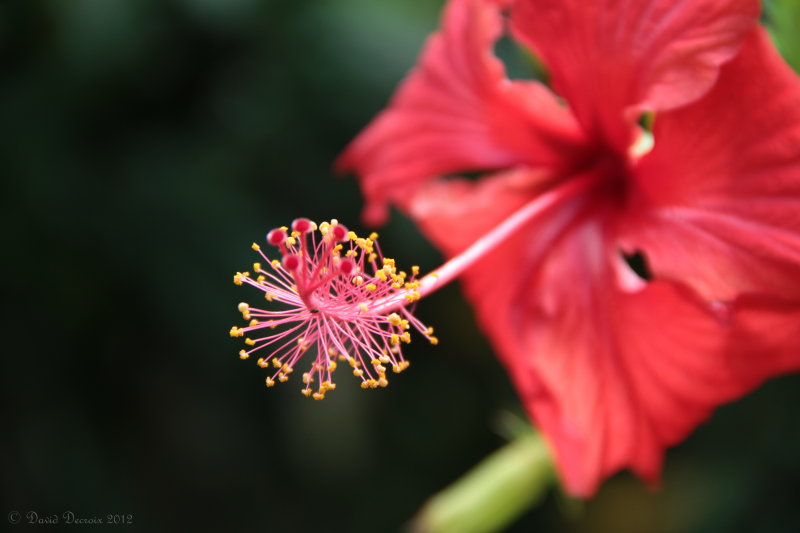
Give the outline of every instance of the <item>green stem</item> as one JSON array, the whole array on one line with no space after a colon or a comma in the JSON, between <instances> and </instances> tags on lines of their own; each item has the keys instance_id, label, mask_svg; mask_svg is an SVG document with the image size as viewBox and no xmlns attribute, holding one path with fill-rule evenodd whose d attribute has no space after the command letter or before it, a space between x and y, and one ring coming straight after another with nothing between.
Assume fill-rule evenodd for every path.
<instances>
[{"instance_id":1,"label":"green stem","mask_svg":"<svg viewBox=\"0 0 800 533\"><path fill-rule=\"evenodd\" d=\"M554 473L547 448L539 433L528 432L520 436L488 457L449 487L430 498L414 520L412 531L419 533L487 533L499 531L542 499L555 480Z\"/></svg>"}]
</instances>

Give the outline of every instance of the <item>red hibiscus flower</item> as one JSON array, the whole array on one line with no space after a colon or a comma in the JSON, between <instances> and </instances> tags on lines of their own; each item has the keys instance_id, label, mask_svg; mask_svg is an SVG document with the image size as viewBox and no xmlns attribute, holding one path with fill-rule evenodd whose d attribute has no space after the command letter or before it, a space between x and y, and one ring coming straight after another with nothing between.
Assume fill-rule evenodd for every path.
<instances>
[{"instance_id":1,"label":"red hibiscus flower","mask_svg":"<svg viewBox=\"0 0 800 533\"><path fill-rule=\"evenodd\" d=\"M390 202L408 213L445 255L455 255L540 195L563 196L557 206L530 220L472 266L461 278L480 322L506 366L529 413L548 438L567 489L575 495L590 496L602 479L624 467L653 482L658 478L665 448L683 439L719 405L744 394L772 375L799 369L800 235L800 84L769 43L758 23L759 3L753 0L450 0L441 29L429 39L417 67L403 83L388 108L354 141L339 161L339 168L358 173L368 203L365 218L380 223ZM535 52L550 71L553 90L536 81L509 80L491 49L507 25L515 38ZM654 113L651 148L640 149L648 137L637 125L644 113ZM647 272L638 276L624 258L638 252L646 260ZM461 171L485 172L478 181L441 177ZM578 179L590 185L568 189Z\"/></svg>"}]
</instances>

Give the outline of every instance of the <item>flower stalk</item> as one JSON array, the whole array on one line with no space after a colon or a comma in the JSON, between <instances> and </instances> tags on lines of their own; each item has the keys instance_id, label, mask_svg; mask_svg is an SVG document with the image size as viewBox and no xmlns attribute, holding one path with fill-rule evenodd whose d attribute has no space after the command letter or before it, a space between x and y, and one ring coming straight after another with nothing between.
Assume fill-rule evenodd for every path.
<instances>
[{"instance_id":1,"label":"flower stalk","mask_svg":"<svg viewBox=\"0 0 800 533\"><path fill-rule=\"evenodd\" d=\"M541 435L529 429L495 452L454 483L428 500L415 519L412 528L415 533L488 533L501 530L543 498L555 479L555 475L547 447Z\"/></svg>"}]
</instances>

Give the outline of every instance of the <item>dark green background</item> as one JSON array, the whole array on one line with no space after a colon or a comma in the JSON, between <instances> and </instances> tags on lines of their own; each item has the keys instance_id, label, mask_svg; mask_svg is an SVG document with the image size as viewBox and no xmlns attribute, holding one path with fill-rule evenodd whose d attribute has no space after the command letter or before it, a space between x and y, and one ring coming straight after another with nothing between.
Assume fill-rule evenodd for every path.
<instances>
[{"instance_id":1,"label":"dark green background","mask_svg":"<svg viewBox=\"0 0 800 533\"><path fill-rule=\"evenodd\" d=\"M413 365L385 390L363 391L344 374L324 403L302 398L297 380L267 391L262 370L236 357L241 343L228 337L229 326L241 322L235 305L256 295L231 283L231 275L254 261L250 243L299 215L319 220L335 217L357 230L361 198L354 180L334 178L329 166L337 154L385 103L437 21L440 0L0 0L0 171L2 175L3 286L2 427L0 434L0 531L9 511L105 517L109 513L133 514L135 531L396 531L407 525L423 502L504 442L500 413L520 411L515 395L455 286L422 302L418 315L436 327L442 342L435 350L419 340L406 351ZM608 482L594 500L582 506L555 493L515 525L514 531L649 532L800 532L800 417L800 376L778 378L754 394L724 409L668 456L663 490L653 493L625 473ZM397 214L382 232L382 247L402 265L435 266L440 258L407 221ZM19 524L13 530L52 530Z\"/></svg>"}]
</instances>

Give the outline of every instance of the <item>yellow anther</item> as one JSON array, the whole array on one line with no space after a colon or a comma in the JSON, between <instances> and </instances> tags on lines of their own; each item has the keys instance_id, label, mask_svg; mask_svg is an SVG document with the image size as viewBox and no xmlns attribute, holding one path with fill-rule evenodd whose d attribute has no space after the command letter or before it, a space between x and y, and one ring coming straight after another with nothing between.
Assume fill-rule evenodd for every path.
<instances>
[{"instance_id":1,"label":"yellow anther","mask_svg":"<svg viewBox=\"0 0 800 533\"><path fill-rule=\"evenodd\" d=\"M275 268L280 267L281 264L279 260L275 259L271 261L271 263Z\"/></svg>"},{"instance_id":2,"label":"yellow anther","mask_svg":"<svg viewBox=\"0 0 800 533\"><path fill-rule=\"evenodd\" d=\"M356 244L359 248L364 249L366 246L366 240L362 238L356 238L355 241Z\"/></svg>"},{"instance_id":3,"label":"yellow anther","mask_svg":"<svg viewBox=\"0 0 800 533\"><path fill-rule=\"evenodd\" d=\"M399 326L402 322L402 320L400 316L396 313L391 313L387 318L388 322L393 326Z\"/></svg>"},{"instance_id":4,"label":"yellow anther","mask_svg":"<svg viewBox=\"0 0 800 533\"><path fill-rule=\"evenodd\" d=\"M290 235L291 237L295 237L296 238L300 236L302 234L298 231L292 231Z\"/></svg>"},{"instance_id":5,"label":"yellow anther","mask_svg":"<svg viewBox=\"0 0 800 533\"><path fill-rule=\"evenodd\" d=\"M265 381L266 381L266 385L267 387L271 387L275 385L275 381L271 377L267 377Z\"/></svg>"},{"instance_id":6,"label":"yellow anther","mask_svg":"<svg viewBox=\"0 0 800 533\"><path fill-rule=\"evenodd\" d=\"M364 373L363 370L357 368L353 370L353 375L357 377L359 377L363 376Z\"/></svg>"},{"instance_id":7,"label":"yellow anther","mask_svg":"<svg viewBox=\"0 0 800 533\"><path fill-rule=\"evenodd\" d=\"M387 385L388 387L388 381L386 378L382 377L377 381L377 385L383 388L385 388Z\"/></svg>"},{"instance_id":8,"label":"yellow anther","mask_svg":"<svg viewBox=\"0 0 800 533\"><path fill-rule=\"evenodd\" d=\"M368 379L369 387L374 389L375 388L377 387L379 382L377 380L373 379Z\"/></svg>"},{"instance_id":9,"label":"yellow anther","mask_svg":"<svg viewBox=\"0 0 800 533\"><path fill-rule=\"evenodd\" d=\"M234 284L238 285L242 285L244 277L241 273L237 273L233 276L233 280Z\"/></svg>"},{"instance_id":10,"label":"yellow anther","mask_svg":"<svg viewBox=\"0 0 800 533\"><path fill-rule=\"evenodd\" d=\"M420 267L416 265L413 265L411 268L412 275L415 276L419 275L420 269Z\"/></svg>"},{"instance_id":11,"label":"yellow anther","mask_svg":"<svg viewBox=\"0 0 800 533\"><path fill-rule=\"evenodd\" d=\"M335 361L330 361L328 364L328 369L330 373L335 372L335 369L336 371L338 365L337 364Z\"/></svg>"},{"instance_id":12,"label":"yellow anther","mask_svg":"<svg viewBox=\"0 0 800 533\"><path fill-rule=\"evenodd\" d=\"M433 345L438 345L439 341L437 337L433 336L432 335L429 339L429 342Z\"/></svg>"},{"instance_id":13,"label":"yellow anther","mask_svg":"<svg viewBox=\"0 0 800 533\"><path fill-rule=\"evenodd\" d=\"M370 255L368 257L368 261L370 262L374 262L377 258L377 254L373 253L371 253L371 249L367 251Z\"/></svg>"},{"instance_id":14,"label":"yellow anther","mask_svg":"<svg viewBox=\"0 0 800 533\"><path fill-rule=\"evenodd\" d=\"M410 333L408 332L404 332L404 333L400 335L400 339L404 342L406 343L410 343L411 341Z\"/></svg>"},{"instance_id":15,"label":"yellow anther","mask_svg":"<svg viewBox=\"0 0 800 533\"><path fill-rule=\"evenodd\" d=\"M259 283L264 283L266 280L266 276L262 275L259 275L256 280Z\"/></svg>"},{"instance_id":16,"label":"yellow anther","mask_svg":"<svg viewBox=\"0 0 800 533\"><path fill-rule=\"evenodd\" d=\"M238 309L240 313L244 314L248 312L249 310L249 304L245 302L242 302L238 304L237 309Z\"/></svg>"},{"instance_id":17,"label":"yellow anther","mask_svg":"<svg viewBox=\"0 0 800 533\"><path fill-rule=\"evenodd\" d=\"M229 333L231 337L240 337L244 335L244 331L239 328L235 326L234 326L230 329Z\"/></svg>"},{"instance_id":18,"label":"yellow anther","mask_svg":"<svg viewBox=\"0 0 800 533\"><path fill-rule=\"evenodd\" d=\"M347 239L351 241L355 240L358 238L356 233L352 231L349 231L347 235Z\"/></svg>"},{"instance_id":19,"label":"yellow anther","mask_svg":"<svg viewBox=\"0 0 800 533\"><path fill-rule=\"evenodd\" d=\"M425 333L427 335L432 335L434 332L434 328L432 327L428 327Z\"/></svg>"},{"instance_id":20,"label":"yellow anther","mask_svg":"<svg viewBox=\"0 0 800 533\"><path fill-rule=\"evenodd\" d=\"M320 400L324 399L324 392L317 392L312 394L312 396L314 400Z\"/></svg>"},{"instance_id":21,"label":"yellow anther","mask_svg":"<svg viewBox=\"0 0 800 533\"><path fill-rule=\"evenodd\" d=\"M311 375L307 372L302 374L302 380L304 384L309 384L312 380Z\"/></svg>"},{"instance_id":22,"label":"yellow anther","mask_svg":"<svg viewBox=\"0 0 800 533\"><path fill-rule=\"evenodd\" d=\"M377 287L374 283L370 283L365 286L366 290L373 292L377 291Z\"/></svg>"},{"instance_id":23,"label":"yellow anther","mask_svg":"<svg viewBox=\"0 0 800 533\"><path fill-rule=\"evenodd\" d=\"M408 320L404 319L401 322L400 326L401 328L406 330L410 328L410 325Z\"/></svg>"},{"instance_id":24,"label":"yellow anther","mask_svg":"<svg viewBox=\"0 0 800 533\"><path fill-rule=\"evenodd\" d=\"M291 367L286 363L282 366L282 372L283 372L288 375L289 374L290 374L293 372L293 368Z\"/></svg>"},{"instance_id":25,"label":"yellow anther","mask_svg":"<svg viewBox=\"0 0 800 533\"><path fill-rule=\"evenodd\" d=\"M253 339L247 338L245 340L245 344L252 346L256 344L256 343Z\"/></svg>"},{"instance_id":26,"label":"yellow anther","mask_svg":"<svg viewBox=\"0 0 800 533\"><path fill-rule=\"evenodd\" d=\"M286 226L281 226L280 229L285 232L289 230L290 229Z\"/></svg>"},{"instance_id":27,"label":"yellow anther","mask_svg":"<svg viewBox=\"0 0 800 533\"><path fill-rule=\"evenodd\" d=\"M240 359L245 360L249 358L249 354L248 352L244 350L240 350L239 355Z\"/></svg>"},{"instance_id":28,"label":"yellow anther","mask_svg":"<svg viewBox=\"0 0 800 533\"><path fill-rule=\"evenodd\" d=\"M255 262L254 264L253 262L253 268L254 272L258 273L261 272L261 265L259 262Z\"/></svg>"},{"instance_id":29,"label":"yellow anther","mask_svg":"<svg viewBox=\"0 0 800 533\"><path fill-rule=\"evenodd\" d=\"M288 380L288 376L286 374L280 373L278 375L278 380L281 382L285 382Z\"/></svg>"},{"instance_id":30,"label":"yellow anther","mask_svg":"<svg viewBox=\"0 0 800 533\"><path fill-rule=\"evenodd\" d=\"M253 242L251 248L255 251L260 251L260 247L257 243Z\"/></svg>"},{"instance_id":31,"label":"yellow anther","mask_svg":"<svg viewBox=\"0 0 800 533\"><path fill-rule=\"evenodd\" d=\"M327 235L329 231L331 226L329 222L325 221L323 221L319 226L319 230L322 235Z\"/></svg>"},{"instance_id":32,"label":"yellow anther","mask_svg":"<svg viewBox=\"0 0 800 533\"><path fill-rule=\"evenodd\" d=\"M272 359L272 361L273 367L278 368L282 367L282 363L277 359Z\"/></svg>"},{"instance_id":33,"label":"yellow anther","mask_svg":"<svg viewBox=\"0 0 800 533\"><path fill-rule=\"evenodd\" d=\"M386 367L385 367L382 365L379 364L375 366L375 370L379 373L378 374L382 376L385 375Z\"/></svg>"},{"instance_id":34,"label":"yellow anther","mask_svg":"<svg viewBox=\"0 0 800 533\"><path fill-rule=\"evenodd\" d=\"M343 249L343 245L342 244L338 244L332 250L334 254L338 254Z\"/></svg>"},{"instance_id":35,"label":"yellow anther","mask_svg":"<svg viewBox=\"0 0 800 533\"><path fill-rule=\"evenodd\" d=\"M301 393L307 397L309 397L311 394L311 389L307 388L303 389L301 389Z\"/></svg>"},{"instance_id":36,"label":"yellow anther","mask_svg":"<svg viewBox=\"0 0 800 533\"><path fill-rule=\"evenodd\" d=\"M274 329L278 326L277 325L274 321L270 320L266 322L266 325L272 329Z\"/></svg>"},{"instance_id":37,"label":"yellow anther","mask_svg":"<svg viewBox=\"0 0 800 533\"><path fill-rule=\"evenodd\" d=\"M383 270L378 270L375 274L377 278L378 278L382 281L387 281L387 275L385 271Z\"/></svg>"},{"instance_id":38,"label":"yellow anther","mask_svg":"<svg viewBox=\"0 0 800 533\"><path fill-rule=\"evenodd\" d=\"M356 257L358 254L356 250L350 249L352 250L348 250L345 254L346 257L351 258Z\"/></svg>"},{"instance_id":39,"label":"yellow anther","mask_svg":"<svg viewBox=\"0 0 800 533\"><path fill-rule=\"evenodd\" d=\"M291 246L295 246L297 242L296 238L291 236L289 237L287 237L286 242L287 245Z\"/></svg>"},{"instance_id":40,"label":"yellow anther","mask_svg":"<svg viewBox=\"0 0 800 533\"><path fill-rule=\"evenodd\" d=\"M274 297L275 296L271 293L267 292L264 293L264 298L268 301L270 302L273 301Z\"/></svg>"},{"instance_id":41,"label":"yellow anther","mask_svg":"<svg viewBox=\"0 0 800 533\"><path fill-rule=\"evenodd\" d=\"M391 334L390 339L390 343L394 345L398 345L400 342L400 336L396 334Z\"/></svg>"},{"instance_id":42,"label":"yellow anther","mask_svg":"<svg viewBox=\"0 0 800 533\"><path fill-rule=\"evenodd\" d=\"M353 276L352 283L357 286L358 286L362 285L364 281L362 276L358 275L354 277Z\"/></svg>"},{"instance_id":43,"label":"yellow anther","mask_svg":"<svg viewBox=\"0 0 800 533\"><path fill-rule=\"evenodd\" d=\"M371 239L373 241L377 240L379 237L378 233L374 232L372 232L371 234L370 232L369 239Z\"/></svg>"},{"instance_id":44,"label":"yellow anther","mask_svg":"<svg viewBox=\"0 0 800 533\"><path fill-rule=\"evenodd\" d=\"M391 366L394 373L400 373L402 370L400 366L396 364Z\"/></svg>"},{"instance_id":45,"label":"yellow anther","mask_svg":"<svg viewBox=\"0 0 800 533\"><path fill-rule=\"evenodd\" d=\"M268 367L269 364L267 360L266 360L262 357L257 360L257 363L259 367L264 368Z\"/></svg>"},{"instance_id":46,"label":"yellow anther","mask_svg":"<svg viewBox=\"0 0 800 533\"><path fill-rule=\"evenodd\" d=\"M257 319L252 319L249 323L249 327L254 327L258 325L259 323Z\"/></svg>"},{"instance_id":47,"label":"yellow anther","mask_svg":"<svg viewBox=\"0 0 800 533\"><path fill-rule=\"evenodd\" d=\"M387 355L383 355L378 358L381 363L386 364L390 362L391 360L389 356Z\"/></svg>"},{"instance_id":48,"label":"yellow anther","mask_svg":"<svg viewBox=\"0 0 800 533\"><path fill-rule=\"evenodd\" d=\"M362 381L361 385L360 385L362 389L367 389L369 386L369 382L367 381Z\"/></svg>"},{"instance_id":49,"label":"yellow anther","mask_svg":"<svg viewBox=\"0 0 800 533\"><path fill-rule=\"evenodd\" d=\"M404 295L404 298L409 302L413 302L418 300L421 298L419 292L415 290L409 292Z\"/></svg>"}]
</instances>

